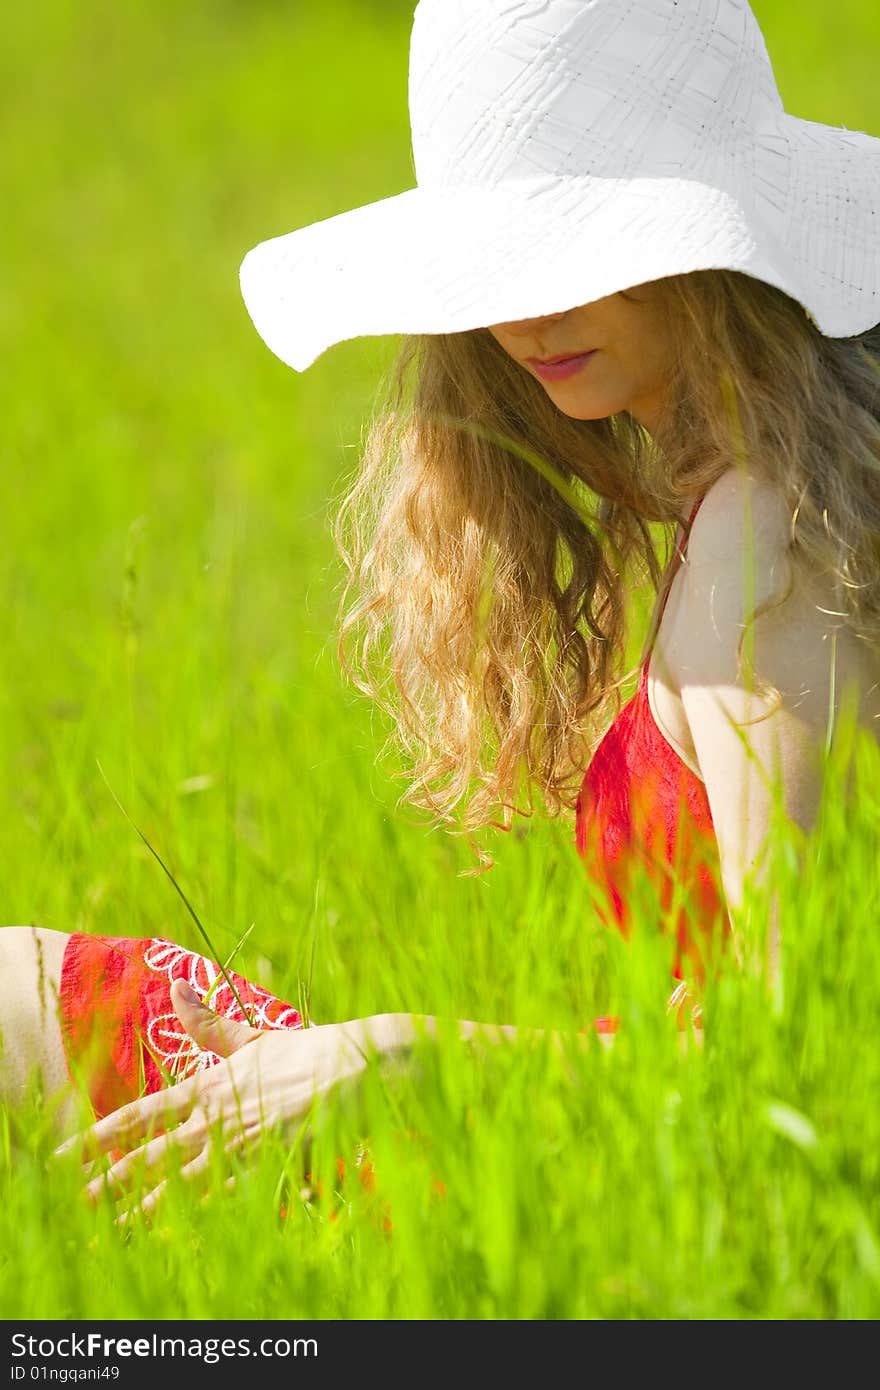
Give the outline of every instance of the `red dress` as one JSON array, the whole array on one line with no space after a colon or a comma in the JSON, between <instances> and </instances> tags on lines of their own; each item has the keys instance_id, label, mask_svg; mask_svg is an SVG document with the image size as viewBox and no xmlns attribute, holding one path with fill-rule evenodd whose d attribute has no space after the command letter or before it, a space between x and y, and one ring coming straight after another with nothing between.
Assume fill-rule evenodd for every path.
<instances>
[{"instance_id":1,"label":"red dress","mask_svg":"<svg viewBox=\"0 0 880 1390\"><path fill-rule=\"evenodd\" d=\"M678 981L687 976L702 982L713 945L729 930L721 883L718 847L705 785L660 732L647 699L650 648L641 668L638 688L605 733L586 771L576 808L576 845L610 910L600 904L600 917L629 935L632 925L631 905L641 886L652 889L663 919L667 917L677 892L680 906L673 927L675 939L672 973ZM676 547L675 569L684 558L685 545ZM688 534L700 502L692 510L687 527ZM654 629L656 633L669 591L669 586Z\"/></svg>"}]
</instances>

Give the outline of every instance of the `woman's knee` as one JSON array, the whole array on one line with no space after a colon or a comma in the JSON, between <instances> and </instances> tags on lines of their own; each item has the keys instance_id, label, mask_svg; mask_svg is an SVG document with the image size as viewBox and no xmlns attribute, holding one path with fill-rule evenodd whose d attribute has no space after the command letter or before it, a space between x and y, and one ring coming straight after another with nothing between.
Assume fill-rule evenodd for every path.
<instances>
[{"instance_id":1,"label":"woman's knee","mask_svg":"<svg viewBox=\"0 0 880 1390\"><path fill-rule=\"evenodd\" d=\"M8 1104L24 1098L31 1083L37 1081L47 1095L56 1094L69 1080L60 1023L60 989L62 962L69 934L35 926L11 926L0 929L0 1096Z\"/></svg>"}]
</instances>

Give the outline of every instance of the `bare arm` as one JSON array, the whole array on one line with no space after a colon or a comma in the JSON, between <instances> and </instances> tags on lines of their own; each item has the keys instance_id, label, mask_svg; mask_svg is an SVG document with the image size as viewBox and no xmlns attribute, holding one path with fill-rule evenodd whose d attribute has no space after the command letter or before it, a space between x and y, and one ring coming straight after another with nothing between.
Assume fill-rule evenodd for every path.
<instances>
[{"instance_id":1,"label":"bare arm","mask_svg":"<svg viewBox=\"0 0 880 1390\"><path fill-rule=\"evenodd\" d=\"M838 711L842 695L854 683L860 697L869 679L864 653L842 621L821 610L835 608L830 586L805 582L784 555L788 534L788 512L775 489L733 471L720 480L705 498L690 536L683 585L667 659L679 689L705 784L719 846L724 889L730 908L741 908L747 875L762 884L767 870L762 855L772 815L775 788L786 816L806 833L813 827L821 796L821 756L830 720ZM791 576L795 582L790 596L754 620L752 656L756 674L778 687L783 703L765 718L749 722L773 707L772 701L753 690L746 659L742 673L737 668L737 644L749 613L766 600L784 594ZM775 977L779 964L778 900L772 896L767 945L770 976ZM748 633L742 650L749 657Z\"/></svg>"},{"instance_id":2,"label":"bare arm","mask_svg":"<svg viewBox=\"0 0 880 1390\"><path fill-rule=\"evenodd\" d=\"M220 1053L226 1060L178 1084L132 1102L98 1121L90 1130L67 1141L59 1150L90 1158L112 1152L114 1160L107 1171L89 1181L86 1192L96 1199L105 1188L126 1204L135 1196L139 1207L148 1212L162 1196L170 1160L177 1157L187 1178L197 1180L208 1169L216 1143L232 1151L256 1142L269 1127L277 1127L293 1138L307 1123L314 1104L330 1093L356 1087L370 1062L393 1068L407 1063L420 1037L435 1041L442 1028L469 1047L493 1046L519 1038L548 1039L562 1047L563 1034L467 1021L441 1021L427 1015L383 1014L300 1030L257 1030L219 1017L197 1000L188 1000L182 980L172 984L172 1001L185 1028L203 1047ZM566 1042L588 1046L587 1036L575 1035Z\"/></svg>"}]
</instances>

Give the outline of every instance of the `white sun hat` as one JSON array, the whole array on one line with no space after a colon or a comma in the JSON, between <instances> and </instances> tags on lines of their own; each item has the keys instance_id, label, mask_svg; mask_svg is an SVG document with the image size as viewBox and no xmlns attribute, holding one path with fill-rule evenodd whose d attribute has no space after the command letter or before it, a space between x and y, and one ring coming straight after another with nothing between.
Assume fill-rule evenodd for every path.
<instances>
[{"instance_id":1,"label":"white sun hat","mask_svg":"<svg viewBox=\"0 0 880 1390\"><path fill-rule=\"evenodd\" d=\"M449 333L562 311L661 277L716 267L740 271L776 286L801 303L823 335L847 338L880 322L880 138L793 117L783 107L761 31L746 0L420 0L415 11L410 45L409 104L417 187L268 240L247 253L240 270L245 304L262 339L282 361L301 372L332 344L362 336L405 333Z\"/></svg>"}]
</instances>

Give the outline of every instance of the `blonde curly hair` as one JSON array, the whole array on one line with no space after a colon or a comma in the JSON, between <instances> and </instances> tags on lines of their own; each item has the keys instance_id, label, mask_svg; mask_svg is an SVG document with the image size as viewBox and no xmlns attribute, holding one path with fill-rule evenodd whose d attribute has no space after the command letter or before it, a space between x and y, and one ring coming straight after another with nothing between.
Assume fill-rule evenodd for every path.
<instances>
[{"instance_id":1,"label":"blonde curly hair","mask_svg":"<svg viewBox=\"0 0 880 1390\"><path fill-rule=\"evenodd\" d=\"M628 679L629 593L647 580L656 592L662 587L675 527L686 499L706 492L731 463L744 460L779 486L791 510L789 560L832 578L840 612L864 641L880 643L880 330L845 339L822 336L800 304L775 287L738 272L711 269L654 282L667 310L673 360L666 416L652 438L627 411L593 422L563 415L536 380L502 349L488 330L406 338L364 439L358 475L340 502L333 530L346 571L340 606L339 657L352 681L390 715L409 783L400 800L431 812L431 821L469 835L487 824L510 830L516 815L533 815L535 790L549 816L573 807L587 765ZM654 532L659 530L666 554L659 560Z\"/></svg>"}]
</instances>

